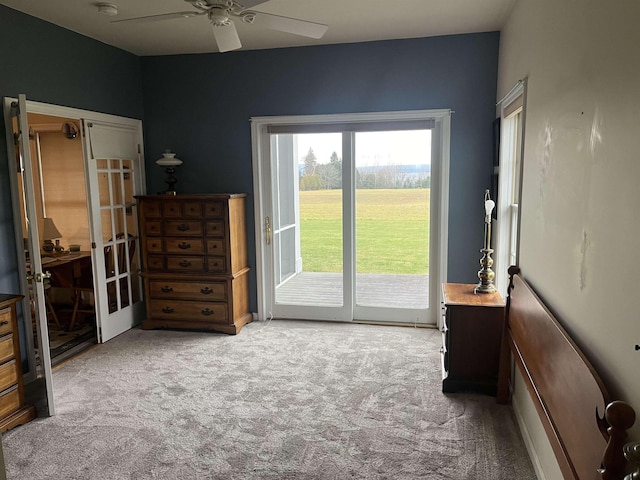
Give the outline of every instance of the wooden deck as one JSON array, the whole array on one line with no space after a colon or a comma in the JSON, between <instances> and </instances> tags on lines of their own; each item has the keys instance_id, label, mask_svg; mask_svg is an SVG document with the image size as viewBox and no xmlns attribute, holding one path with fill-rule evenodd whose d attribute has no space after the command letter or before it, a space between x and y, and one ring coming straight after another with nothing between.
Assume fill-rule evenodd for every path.
<instances>
[{"instance_id":1,"label":"wooden deck","mask_svg":"<svg viewBox=\"0 0 640 480\"><path fill-rule=\"evenodd\" d=\"M356 301L358 305L363 306L421 309L428 308L428 301L429 275L356 274ZM335 273L301 272L276 289L276 302L280 304L329 306L341 305L343 296L342 274Z\"/></svg>"}]
</instances>

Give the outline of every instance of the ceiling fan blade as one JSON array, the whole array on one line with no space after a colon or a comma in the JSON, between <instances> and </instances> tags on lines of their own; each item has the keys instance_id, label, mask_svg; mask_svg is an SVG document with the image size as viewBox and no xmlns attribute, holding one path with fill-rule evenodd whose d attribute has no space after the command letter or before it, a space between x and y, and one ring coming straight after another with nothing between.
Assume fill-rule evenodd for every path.
<instances>
[{"instance_id":1,"label":"ceiling fan blade","mask_svg":"<svg viewBox=\"0 0 640 480\"><path fill-rule=\"evenodd\" d=\"M237 3L241 5L244 9L249 9L266 2L270 0L239 0Z\"/></svg>"},{"instance_id":2,"label":"ceiling fan blade","mask_svg":"<svg viewBox=\"0 0 640 480\"><path fill-rule=\"evenodd\" d=\"M252 24L275 30L307 37L318 39L322 38L329 26L323 24L292 18L263 13L256 12Z\"/></svg>"},{"instance_id":3,"label":"ceiling fan blade","mask_svg":"<svg viewBox=\"0 0 640 480\"><path fill-rule=\"evenodd\" d=\"M219 52L225 52L238 49L242 47L235 25L232 21L228 25L220 26L213 25L213 31L215 39L217 43Z\"/></svg>"},{"instance_id":4,"label":"ceiling fan blade","mask_svg":"<svg viewBox=\"0 0 640 480\"><path fill-rule=\"evenodd\" d=\"M134 22L138 23L159 21L175 19L180 18L188 18L203 15L207 12L187 11L177 12L172 13L155 15L125 19L111 21L110 23L117 23Z\"/></svg>"}]
</instances>

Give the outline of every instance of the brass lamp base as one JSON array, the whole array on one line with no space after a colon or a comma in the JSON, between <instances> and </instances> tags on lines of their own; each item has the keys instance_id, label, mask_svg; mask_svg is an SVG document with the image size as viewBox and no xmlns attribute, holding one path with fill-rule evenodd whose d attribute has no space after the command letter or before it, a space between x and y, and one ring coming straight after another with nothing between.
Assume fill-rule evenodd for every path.
<instances>
[{"instance_id":1,"label":"brass lamp base","mask_svg":"<svg viewBox=\"0 0 640 480\"><path fill-rule=\"evenodd\" d=\"M495 276L495 274L491 268L493 264L493 260L491 256L493 249L481 249L480 251L483 255L480 261L481 268L478 272L478 276L480 280L479 284L474 288L474 293L493 293L497 291L493 283Z\"/></svg>"}]
</instances>

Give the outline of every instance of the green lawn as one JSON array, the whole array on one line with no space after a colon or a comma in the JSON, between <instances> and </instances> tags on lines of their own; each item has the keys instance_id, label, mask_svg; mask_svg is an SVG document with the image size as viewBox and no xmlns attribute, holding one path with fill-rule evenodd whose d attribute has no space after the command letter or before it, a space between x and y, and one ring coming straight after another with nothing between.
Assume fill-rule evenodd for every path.
<instances>
[{"instance_id":1,"label":"green lawn","mask_svg":"<svg viewBox=\"0 0 640 480\"><path fill-rule=\"evenodd\" d=\"M358 273L413 274L428 274L429 189L382 190L368 189L356 191L356 252ZM300 191L301 245L304 271L327 272L342 272L342 203L340 190Z\"/></svg>"}]
</instances>

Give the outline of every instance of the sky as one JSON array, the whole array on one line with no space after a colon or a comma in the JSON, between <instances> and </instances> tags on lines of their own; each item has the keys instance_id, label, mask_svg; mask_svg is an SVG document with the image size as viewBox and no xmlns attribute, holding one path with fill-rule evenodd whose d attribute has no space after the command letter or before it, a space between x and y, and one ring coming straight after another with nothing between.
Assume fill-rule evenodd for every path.
<instances>
[{"instance_id":1,"label":"sky","mask_svg":"<svg viewBox=\"0 0 640 480\"><path fill-rule=\"evenodd\" d=\"M431 163L431 130L412 130L408 131L376 132L356 132L356 166L372 166L388 164L405 165L422 165ZM299 159L300 164L311 147L312 148L319 164L328 163L334 150L341 158L342 142L340 133L323 133L319 134L297 134Z\"/></svg>"}]
</instances>

